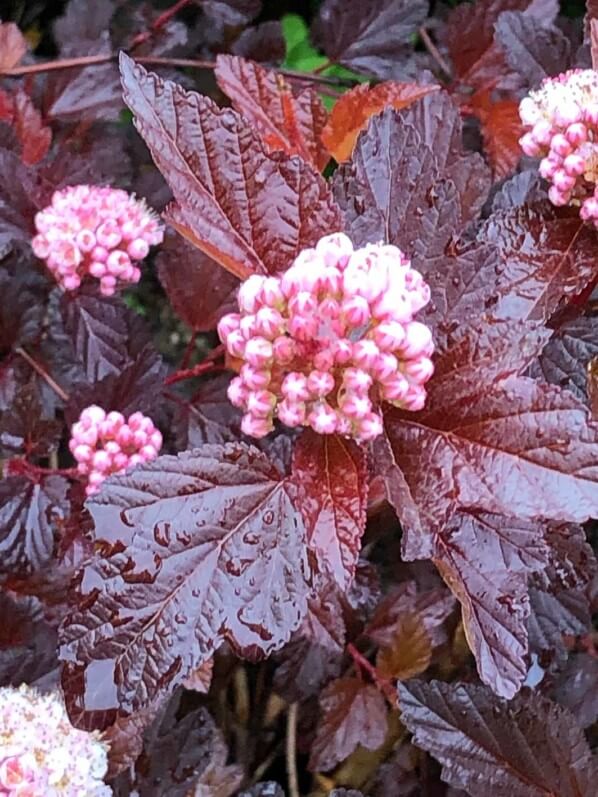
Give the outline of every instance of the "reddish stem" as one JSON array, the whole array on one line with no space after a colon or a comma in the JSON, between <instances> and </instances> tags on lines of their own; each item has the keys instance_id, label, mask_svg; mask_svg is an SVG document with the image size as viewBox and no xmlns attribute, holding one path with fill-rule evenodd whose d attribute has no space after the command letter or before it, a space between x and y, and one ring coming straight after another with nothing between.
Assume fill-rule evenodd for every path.
<instances>
[{"instance_id":1,"label":"reddish stem","mask_svg":"<svg viewBox=\"0 0 598 797\"><path fill-rule=\"evenodd\" d=\"M163 27L181 10L191 2L191 0L178 0L172 7L166 10L156 18L154 22L151 24L150 29L135 36L130 47L135 47L143 43L148 40Z\"/></svg>"},{"instance_id":2,"label":"reddish stem","mask_svg":"<svg viewBox=\"0 0 598 797\"><path fill-rule=\"evenodd\" d=\"M188 369L189 361L192 355L193 351L195 347L197 336L197 332L193 332L185 351L181 363L181 369Z\"/></svg>"},{"instance_id":3,"label":"reddish stem","mask_svg":"<svg viewBox=\"0 0 598 797\"><path fill-rule=\"evenodd\" d=\"M6 465L6 471L7 475L23 475L32 477L60 475L70 478L81 478L76 468L68 468L64 469L56 468L47 468L35 465L22 458L15 458L8 461Z\"/></svg>"},{"instance_id":4,"label":"reddish stem","mask_svg":"<svg viewBox=\"0 0 598 797\"><path fill-rule=\"evenodd\" d=\"M191 368L178 370L173 374L166 378L164 384L169 385L191 378L198 376L211 371L226 370L225 364L217 364L213 362L224 354L224 345L222 344L211 351L202 362Z\"/></svg>"},{"instance_id":5,"label":"reddish stem","mask_svg":"<svg viewBox=\"0 0 598 797\"><path fill-rule=\"evenodd\" d=\"M111 63L118 59L118 53L110 53L112 54L76 57L6 68L0 68L0 76L7 77L17 77L67 69L80 68ZM159 66L215 70L216 62L207 60L150 56L138 56L135 60L141 64L149 66ZM305 73L287 69L278 69L278 73L295 80L348 88L355 86L355 81L340 77L329 77L312 73Z\"/></svg>"},{"instance_id":6,"label":"reddish stem","mask_svg":"<svg viewBox=\"0 0 598 797\"><path fill-rule=\"evenodd\" d=\"M19 355L29 364L65 404L69 401L69 395L56 383L43 366L39 363L27 352L21 347L17 347L14 352Z\"/></svg>"},{"instance_id":7,"label":"reddish stem","mask_svg":"<svg viewBox=\"0 0 598 797\"><path fill-rule=\"evenodd\" d=\"M450 80L452 77L452 72L450 67L432 40L426 28L422 26L419 30L419 33L423 43L429 53L437 64Z\"/></svg>"},{"instance_id":8,"label":"reddish stem","mask_svg":"<svg viewBox=\"0 0 598 797\"><path fill-rule=\"evenodd\" d=\"M361 671L366 671L380 692L381 691L392 706L396 708L397 695L396 690L389 679L383 678L378 672L375 666L350 642L346 649L353 659L358 672L361 677Z\"/></svg>"}]
</instances>

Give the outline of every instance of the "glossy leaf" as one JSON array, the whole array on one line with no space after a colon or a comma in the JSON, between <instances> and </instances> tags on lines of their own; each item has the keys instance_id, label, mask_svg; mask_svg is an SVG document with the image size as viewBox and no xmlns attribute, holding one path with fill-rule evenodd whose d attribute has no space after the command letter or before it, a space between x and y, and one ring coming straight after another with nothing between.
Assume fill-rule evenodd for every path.
<instances>
[{"instance_id":1,"label":"glossy leaf","mask_svg":"<svg viewBox=\"0 0 598 797\"><path fill-rule=\"evenodd\" d=\"M330 575L342 589L347 589L352 581L361 546L361 540L365 527L367 499L367 464L363 450L356 444L339 436L319 435L307 430L293 447L293 479L297 487L297 505L303 517L306 528L308 546L314 553L322 571Z\"/></svg>"},{"instance_id":2,"label":"glossy leaf","mask_svg":"<svg viewBox=\"0 0 598 797\"><path fill-rule=\"evenodd\" d=\"M398 686L402 720L413 734L415 743L432 754L443 765L442 778L457 788L463 788L473 797L492 794L498 797L543 797L551 793L563 797L576 797L591 793L598 770L582 731L569 711L532 692L508 702L496 697L486 688L468 684L448 684L435 681L428 683L414 680Z\"/></svg>"},{"instance_id":3,"label":"glossy leaf","mask_svg":"<svg viewBox=\"0 0 598 797\"><path fill-rule=\"evenodd\" d=\"M470 647L475 656L481 680L500 696L510 698L519 690L527 674L528 643L526 621L529 615L528 574L545 568L548 557L548 549L541 525L490 515L461 515L437 537L434 561L444 579L461 604L464 629Z\"/></svg>"},{"instance_id":4,"label":"glossy leaf","mask_svg":"<svg viewBox=\"0 0 598 797\"><path fill-rule=\"evenodd\" d=\"M217 58L215 73L219 86L230 98L234 108L256 127L269 151L281 150L290 155L299 154L304 161L313 165L320 172L329 161L329 155L321 139L322 132L327 120L328 114L317 93L309 86L295 95L291 87L281 74L268 70L253 62L235 56L221 55Z\"/></svg>"},{"instance_id":5,"label":"glossy leaf","mask_svg":"<svg viewBox=\"0 0 598 797\"><path fill-rule=\"evenodd\" d=\"M95 523L96 538L105 542L105 548L89 564L82 575L79 604L62 628L62 656L76 672L85 672L95 685L93 693L80 693L70 698L89 711L119 708L125 712L140 709L156 696L167 692L210 656L226 636L241 647L270 652L281 646L298 626L306 609L307 577L303 524L290 499L290 486L257 450L240 445L210 446L174 457L166 455L128 475L111 478L90 506ZM119 627L116 638L110 630L116 621ZM142 666L130 667L135 660Z\"/></svg>"},{"instance_id":6,"label":"glossy leaf","mask_svg":"<svg viewBox=\"0 0 598 797\"><path fill-rule=\"evenodd\" d=\"M253 272L274 272L287 268L300 250L315 243L322 235L340 229L340 216L324 181L304 161L279 153L267 154L249 123L231 109L221 110L208 98L185 90L148 72L123 54L121 62L125 99L135 116L137 129L144 138L175 196L176 203L169 208L166 217L181 234L236 276L244 278Z\"/></svg>"},{"instance_id":7,"label":"glossy leaf","mask_svg":"<svg viewBox=\"0 0 598 797\"><path fill-rule=\"evenodd\" d=\"M321 134L322 140L337 162L344 162L350 158L359 134L367 125L371 117L379 113L389 106L399 110L408 106L427 94L440 89L436 86L394 82L390 81L371 86L367 83L359 85L344 93L334 105L330 117Z\"/></svg>"},{"instance_id":8,"label":"glossy leaf","mask_svg":"<svg viewBox=\"0 0 598 797\"><path fill-rule=\"evenodd\" d=\"M384 743L387 727L387 709L385 700L375 687L355 677L344 677L334 681L321 693L320 702L321 715L312 746L309 767L313 770L328 770L351 754L359 745L374 751Z\"/></svg>"},{"instance_id":9,"label":"glossy leaf","mask_svg":"<svg viewBox=\"0 0 598 797\"><path fill-rule=\"evenodd\" d=\"M385 678L402 681L421 674L428 668L432 659L432 641L424 623L418 614L403 615L398 624L390 644L382 648L378 652L376 660L376 667L381 676Z\"/></svg>"}]
</instances>

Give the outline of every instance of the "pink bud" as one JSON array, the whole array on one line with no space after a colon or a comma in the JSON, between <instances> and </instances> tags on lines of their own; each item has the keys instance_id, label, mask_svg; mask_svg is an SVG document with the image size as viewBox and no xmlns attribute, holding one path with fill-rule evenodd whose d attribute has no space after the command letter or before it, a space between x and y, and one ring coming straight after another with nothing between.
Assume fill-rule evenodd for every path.
<instances>
[{"instance_id":1,"label":"pink bud","mask_svg":"<svg viewBox=\"0 0 598 797\"><path fill-rule=\"evenodd\" d=\"M584 143L587 139L587 129L583 122L576 122L568 127L565 134L568 141L574 146L578 146Z\"/></svg>"},{"instance_id":2,"label":"pink bud","mask_svg":"<svg viewBox=\"0 0 598 797\"><path fill-rule=\"evenodd\" d=\"M567 193L571 191L574 186L576 181L575 178L569 175L562 169L557 169L553 178L553 184L561 193Z\"/></svg>"},{"instance_id":3,"label":"pink bud","mask_svg":"<svg viewBox=\"0 0 598 797\"><path fill-rule=\"evenodd\" d=\"M532 125L538 120L538 110L535 102L531 97L526 97L519 103L519 112L521 120L524 125Z\"/></svg>"},{"instance_id":4,"label":"pink bud","mask_svg":"<svg viewBox=\"0 0 598 797\"><path fill-rule=\"evenodd\" d=\"M309 414L307 419L312 428L319 434L332 434L336 431L337 425L337 416L335 411L325 402L318 402Z\"/></svg>"},{"instance_id":5,"label":"pink bud","mask_svg":"<svg viewBox=\"0 0 598 797\"><path fill-rule=\"evenodd\" d=\"M133 437L134 433L132 429L130 429L128 425L123 425L118 431L116 436L116 440L121 448L128 448L133 442Z\"/></svg>"},{"instance_id":6,"label":"pink bud","mask_svg":"<svg viewBox=\"0 0 598 797\"><path fill-rule=\"evenodd\" d=\"M319 240L316 246L316 252L323 260L325 266L337 266L338 264L345 265L353 251L353 245L349 237L343 233L338 232L324 237Z\"/></svg>"},{"instance_id":7,"label":"pink bud","mask_svg":"<svg viewBox=\"0 0 598 797\"><path fill-rule=\"evenodd\" d=\"M129 459L128 455L123 452L120 452L114 455L113 462L113 466L116 472L123 471L128 467L129 463Z\"/></svg>"},{"instance_id":8,"label":"pink bud","mask_svg":"<svg viewBox=\"0 0 598 797\"><path fill-rule=\"evenodd\" d=\"M120 446L115 440L110 440L104 443L104 450L110 457L112 459L119 453L121 452Z\"/></svg>"},{"instance_id":9,"label":"pink bud","mask_svg":"<svg viewBox=\"0 0 598 797\"><path fill-rule=\"evenodd\" d=\"M296 340L303 341L313 340L316 336L318 329L318 325L316 321L313 317L306 317L298 315L294 315L288 322L288 331Z\"/></svg>"},{"instance_id":10,"label":"pink bud","mask_svg":"<svg viewBox=\"0 0 598 797\"><path fill-rule=\"evenodd\" d=\"M362 369L356 368L346 368L343 373L343 385L346 390L361 395L366 395L370 389L373 383L371 375Z\"/></svg>"},{"instance_id":11,"label":"pink bud","mask_svg":"<svg viewBox=\"0 0 598 797\"><path fill-rule=\"evenodd\" d=\"M265 278L260 275L254 274L242 283L238 295L238 301L240 309L248 313L255 313L259 307L258 298L261 292Z\"/></svg>"},{"instance_id":12,"label":"pink bud","mask_svg":"<svg viewBox=\"0 0 598 797\"><path fill-rule=\"evenodd\" d=\"M226 344L229 335L233 332L239 330L240 320L240 314L232 313L222 317L218 323L217 330L220 340Z\"/></svg>"},{"instance_id":13,"label":"pink bud","mask_svg":"<svg viewBox=\"0 0 598 797\"><path fill-rule=\"evenodd\" d=\"M378 357L376 361L372 367L371 371L375 378L381 381L385 381L398 371L399 364L397 358L393 355L384 351Z\"/></svg>"},{"instance_id":14,"label":"pink bud","mask_svg":"<svg viewBox=\"0 0 598 797\"><path fill-rule=\"evenodd\" d=\"M594 195L585 200L582 204L580 211L580 216L583 220L587 220L594 219L598 218L598 200Z\"/></svg>"},{"instance_id":15,"label":"pink bud","mask_svg":"<svg viewBox=\"0 0 598 797\"><path fill-rule=\"evenodd\" d=\"M323 348L313 356L313 363L316 369L320 371L328 371L334 366L334 355L330 348Z\"/></svg>"},{"instance_id":16,"label":"pink bud","mask_svg":"<svg viewBox=\"0 0 598 797\"><path fill-rule=\"evenodd\" d=\"M101 278L100 283L100 291L102 295L107 296L112 296L115 292L116 283L116 279L113 275L108 275Z\"/></svg>"},{"instance_id":17,"label":"pink bud","mask_svg":"<svg viewBox=\"0 0 598 797\"><path fill-rule=\"evenodd\" d=\"M86 463L90 461L93 454L93 450L91 446L87 445L80 444L76 444L73 448L72 452L75 459L79 462Z\"/></svg>"},{"instance_id":18,"label":"pink bud","mask_svg":"<svg viewBox=\"0 0 598 797\"><path fill-rule=\"evenodd\" d=\"M257 368L247 363L241 366L240 375L245 386L250 390L257 390L265 388L269 386L271 378L271 374L269 370L261 368Z\"/></svg>"},{"instance_id":19,"label":"pink bud","mask_svg":"<svg viewBox=\"0 0 598 797\"><path fill-rule=\"evenodd\" d=\"M249 392L243 383L242 379L239 377L235 377L230 383L227 389L227 396L232 405L236 407L245 409Z\"/></svg>"},{"instance_id":20,"label":"pink bud","mask_svg":"<svg viewBox=\"0 0 598 797\"><path fill-rule=\"evenodd\" d=\"M261 337L253 337L248 340L245 347L244 358L248 363L256 368L263 368L271 363L273 355L273 350L272 343L266 339Z\"/></svg>"},{"instance_id":21,"label":"pink bud","mask_svg":"<svg viewBox=\"0 0 598 797\"><path fill-rule=\"evenodd\" d=\"M241 426L241 430L245 435L257 438L262 438L271 432L273 428L273 424L271 419L257 418L250 414L245 414L242 419Z\"/></svg>"},{"instance_id":22,"label":"pink bud","mask_svg":"<svg viewBox=\"0 0 598 797\"><path fill-rule=\"evenodd\" d=\"M409 387L409 383L403 374L397 373L385 381L381 386L381 391L382 398L388 401L393 402L401 401L407 394Z\"/></svg>"},{"instance_id":23,"label":"pink bud","mask_svg":"<svg viewBox=\"0 0 598 797\"><path fill-rule=\"evenodd\" d=\"M432 335L431 331L425 324L415 321L411 321L405 328L406 337L404 343L401 345L400 350L403 356L411 359L429 350L432 343Z\"/></svg>"},{"instance_id":24,"label":"pink bud","mask_svg":"<svg viewBox=\"0 0 598 797\"><path fill-rule=\"evenodd\" d=\"M130 429L134 432L142 429L142 425L144 420L144 416L142 412L137 411L130 415L127 422Z\"/></svg>"},{"instance_id":25,"label":"pink bud","mask_svg":"<svg viewBox=\"0 0 598 797\"><path fill-rule=\"evenodd\" d=\"M247 342L244 336L240 330L235 330L230 332L224 341L228 353L237 358L241 358L244 356L246 344Z\"/></svg>"},{"instance_id":26,"label":"pink bud","mask_svg":"<svg viewBox=\"0 0 598 797\"><path fill-rule=\"evenodd\" d=\"M88 229L82 229L77 234L75 239L77 246L82 252L87 253L92 251L96 245L96 238L93 232Z\"/></svg>"},{"instance_id":27,"label":"pink bud","mask_svg":"<svg viewBox=\"0 0 598 797\"><path fill-rule=\"evenodd\" d=\"M557 164L547 158L543 158L540 163L539 168L539 173L544 179L551 180L558 168ZM567 160L572 157L578 157L573 155L569 155Z\"/></svg>"},{"instance_id":28,"label":"pink bud","mask_svg":"<svg viewBox=\"0 0 598 797\"><path fill-rule=\"evenodd\" d=\"M426 399L426 392L424 388L416 384L411 384L406 396L402 401L403 408L410 411L419 411L424 408Z\"/></svg>"},{"instance_id":29,"label":"pink bud","mask_svg":"<svg viewBox=\"0 0 598 797\"><path fill-rule=\"evenodd\" d=\"M65 289L69 291L76 290L79 288L81 280L77 275L68 275L63 280L63 285Z\"/></svg>"},{"instance_id":30,"label":"pink bud","mask_svg":"<svg viewBox=\"0 0 598 797\"><path fill-rule=\"evenodd\" d=\"M102 450L94 452L92 459L92 464L94 469L102 473L107 471L110 467L111 463L111 459L108 453Z\"/></svg>"},{"instance_id":31,"label":"pink bud","mask_svg":"<svg viewBox=\"0 0 598 797\"><path fill-rule=\"evenodd\" d=\"M269 339L273 339L284 331L284 322L282 316L279 311L270 307L262 307L256 314L255 326L257 334Z\"/></svg>"},{"instance_id":32,"label":"pink bud","mask_svg":"<svg viewBox=\"0 0 598 797\"><path fill-rule=\"evenodd\" d=\"M365 442L376 438L383 432L383 425L381 417L378 414L371 412L357 422L357 435L359 439Z\"/></svg>"},{"instance_id":33,"label":"pink bud","mask_svg":"<svg viewBox=\"0 0 598 797\"><path fill-rule=\"evenodd\" d=\"M564 127L567 127L572 124L579 121L583 118L583 114L574 101L560 103L555 113L555 119L556 123Z\"/></svg>"},{"instance_id":34,"label":"pink bud","mask_svg":"<svg viewBox=\"0 0 598 797\"><path fill-rule=\"evenodd\" d=\"M268 307L281 309L285 301L285 297L282 291L280 281L278 278L272 277L268 277L263 280L262 288L257 299L264 305Z\"/></svg>"},{"instance_id":35,"label":"pink bud","mask_svg":"<svg viewBox=\"0 0 598 797\"><path fill-rule=\"evenodd\" d=\"M333 355L335 363L339 365L343 365L351 361L353 354L353 347L351 342L346 339L338 339L332 343L330 349Z\"/></svg>"},{"instance_id":36,"label":"pink bud","mask_svg":"<svg viewBox=\"0 0 598 797\"><path fill-rule=\"evenodd\" d=\"M157 452L161 449L163 441L162 435L160 431L156 429L150 434L150 442L151 444Z\"/></svg>"},{"instance_id":37,"label":"pink bud","mask_svg":"<svg viewBox=\"0 0 598 797\"><path fill-rule=\"evenodd\" d=\"M250 391L247 396L246 407L248 413L258 418L266 418L270 416L276 403L276 395L266 390Z\"/></svg>"},{"instance_id":38,"label":"pink bud","mask_svg":"<svg viewBox=\"0 0 598 797\"><path fill-rule=\"evenodd\" d=\"M273 355L277 364L282 365L287 365L294 359L296 352L295 344L293 340L286 336L278 336L273 343Z\"/></svg>"},{"instance_id":39,"label":"pink bud","mask_svg":"<svg viewBox=\"0 0 598 797\"><path fill-rule=\"evenodd\" d=\"M93 424L98 424L104 420L105 420L106 416L105 410L97 405L91 405L83 410L81 414L81 421L83 422L87 421Z\"/></svg>"},{"instance_id":40,"label":"pink bud","mask_svg":"<svg viewBox=\"0 0 598 797\"><path fill-rule=\"evenodd\" d=\"M150 248L149 244L143 238L137 238L130 242L127 248L128 256L133 260L139 261L144 259L148 256Z\"/></svg>"},{"instance_id":41,"label":"pink bud","mask_svg":"<svg viewBox=\"0 0 598 797\"><path fill-rule=\"evenodd\" d=\"M239 325L239 330L246 341L253 337L257 333L256 328L256 324L255 315L249 314L241 317Z\"/></svg>"},{"instance_id":42,"label":"pink bud","mask_svg":"<svg viewBox=\"0 0 598 797\"><path fill-rule=\"evenodd\" d=\"M97 261L93 261L90 265L88 270L91 275L99 279L103 278L107 273L107 265L103 262Z\"/></svg>"},{"instance_id":43,"label":"pink bud","mask_svg":"<svg viewBox=\"0 0 598 797\"><path fill-rule=\"evenodd\" d=\"M538 144L543 147L548 147L554 133L552 126L549 122L543 119L539 119L533 126L533 136Z\"/></svg>"},{"instance_id":44,"label":"pink bud","mask_svg":"<svg viewBox=\"0 0 598 797\"><path fill-rule=\"evenodd\" d=\"M412 382L422 384L430 379L434 371L434 366L432 362L428 357L420 356L411 360L407 360L403 365L402 370L405 375L409 377Z\"/></svg>"},{"instance_id":45,"label":"pink bud","mask_svg":"<svg viewBox=\"0 0 598 797\"><path fill-rule=\"evenodd\" d=\"M341 314L341 305L337 300L331 297L325 297L320 303L317 309L317 315L324 320L329 320L333 321L339 318Z\"/></svg>"},{"instance_id":46,"label":"pink bud","mask_svg":"<svg viewBox=\"0 0 598 797\"><path fill-rule=\"evenodd\" d=\"M329 372L313 370L309 374L307 380L307 388L313 397L324 397L333 390L335 383L334 377Z\"/></svg>"},{"instance_id":47,"label":"pink bud","mask_svg":"<svg viewBox=\"0 0 598 797\"><path fill-rule=\"evenodd\" d=\"M519 139L519 143L524 153L529 156L533 157L539 155L541 151L541 149L531 132L527 132Z\"/></svg>"},{"instance_id":48,"label":"pink bud","mask_svg":"<svg viewBox=\"0 0 598 797\"><path fill-rule=\"evenodd\" d=\"M376 362L379 356L380 352L373 340L363 339L353 345L353 360L356 365L369 370Z\"/></svg>"},{"instance_id":49,"label":"pink bud","mask_svg":"<svg viewBox=\"0 0 598 797\"><path fill-rule=\"evenodd\" d=\"M380 349L384 351L393 351L399 348L405 340L405 327L400 323L396 321L384 321L375 326L371 334L373 340Z\"/></svg>"},{"instance_id":50,"label":"pink bud","mask_svg":"<svg viewBox=\"0 0 598 797\"><path fill-rule=\"evenodd\" d=\"M280 421L287 426L292 427L302 426L305 422L306 416L306 405L304 402L292 401L289 399L285 399L277 405L277 415Z\"/></svg>"},{"instance_id":51,"label":"pink bud","mask_svg":"<svg viewBox=\"0 0 598 797\"><path fill-rule=\"evenodd\" d=\"M557 187L553 185L549 188L548 195L551 202L556 206L566 206L569 200L569 197L561 192Z\"/></svg>"},{"instance_id":52,"label":"pink bud","mask_svg":"<svg viewBox=\"0 0 598 797\"><path fill-rule=\"evenodd\" d=\"M149 462L153 460L157 457L157 452L155 448L151 444L147 444L139 449L139 454L144 462Z\"/></svg>"},{"instance_id":53,"label":"pink bud","mask_svg":"<svg viewBox=\"0 0 598 797\"><path fill-rule=\"evenodd\" d=\"M354 296L344 301L341 307L341 311L348 325L355 328L361 327L368 323L370 316L370 308L367 300L360 296Z\"/></svg>"},{"instance_id":54,"label":"pink bud","mask_svg":"<svg viewBox=\"0 0 598 797\"><path fill-rule=\"evenodd\" d=\"M341 410L345 416L353 420L365 417L372 410L372 404L370 399L366 396L350 392L346 392L342 397L340 402Z\"/></svg>"},{"instance_id":55,"label":"pink bud","mask_svg":"<svg viewBox=\"0 0 598 797\"><path fill-rule=\"evenodd\" d=\"M122 240L122 236L118 226L114 221L107 221L99 226L96 233L97 240L100 245L110 250L118 246Z\"/></svg>"},{"instance_id":56,"label":"pink bud","mask_svg":"<svg viewBox=\"0 0 598 797\"><path fill-rule=\"evenodd\" d=\"M318 306L317 299L310 293L306 291L300 291L289 300L288 309L290 314L302 316L310 315L316 312Z\"/></svg>"},{"instance_id":57,"label":"pink bud","mask_svg":"<svg viewBox=\"0 0 598 797\"><path fill-rule=\"evenodd\" d=\"M291 372L285 376L281 386L281 394L291 401L303 401L308 400L311 396L307 384L307 379L305 375L299 372Z\"/></svg>"},{"instance_id":58,"label":"pink bud","mask_svg":"<svg viewBox=\"0 0 598 797\"><path fill-rule=\"evenodd\" d=\"M572 147L570 143L564 135L559 133L553 136L551 143L551 150L560 156L564 157L570 154L572 150Z\"/></svg>"},{"instance_id":59,"label":"pink bud","mask_svg":"<svg viewBox=\"0 0 598 797\"><path fill-rule=\"evenodd\" d=\"M563 165L566 173L572 177L576 177L582 175L585 170L585 161L583 157L577 154L571 154L565 158Z\"/></svg>"}]
</instances>

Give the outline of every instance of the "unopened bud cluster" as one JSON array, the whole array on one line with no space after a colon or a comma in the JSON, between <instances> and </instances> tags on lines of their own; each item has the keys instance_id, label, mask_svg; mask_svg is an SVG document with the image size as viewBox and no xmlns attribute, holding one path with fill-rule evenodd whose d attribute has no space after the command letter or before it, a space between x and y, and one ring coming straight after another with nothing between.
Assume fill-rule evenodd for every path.
<instances>
[{"instance_id":1,"label":"unopened bud cluster","mask_svg":"<svg viewBox=\"0 0 598 797\"><path fill-rule=\"evenodd\" d=\"M322 434L338 433L366 442L382 432L382 420L376 406L383 400L408 410L419 410L424 406L426 395L423 385L432 376L432 337L429 328L413 318L429 301L429 287L400 250L392 245L370 244L356 250L347 236L340 233L323 237L315 248L304 250L281 277L250 276L241 286L238 297L239 312L222 317L217 330L230 355L243 361L239 375L230 382L228 396L233 404L243 409L242 432L260 438L272 430L275 417L289 427L308 426Z\"/></svg>"},{"instance_id":2,"label":"unopened bud cluster","mask_svg":"<svg viewBox=\"0 0 598 797\"><path fill-rule=\"evenodd\" d=\"M153 460L157 457L162 444L162 436L149 417L144 416L141 412L135 412L127 419L119 412L107 412L99 406L92 405L82 411L78 420L72 427L69 448L78 463L78 471L87 476L86 492L88 496L96 494L104 480L110 475Z\"/></svg>"},{"instance_id":3,"label":"unopened bud cluster","mask_svg":"<svg viewBox=\"0 0 598 797\"><path fill-rule=\"evenodd\" d=\"M103 781L108 769L107 748L96 735L75 729L70 723L61 697L55 694L43 695L27 686L0 688L0 795L7 797L95 797L109 797L113 791Z\"/></svg>"},{"instance_id":4,"label":"unopened bud cluster","mask_svg":"<svg viewBox=\"0 0 598 797\"><path fill-rule=\"evenodd\" d=\"M136 199L123 190L104 187L79 185L54 192L50 205L36 214L35 223L38 234L33 238L32 245L35 255L44 260L58 282L68 291L77 289L85 275L99 279L101 294L108 296L113 295L118 283L135 283L139 281L141 273L137 263L147 256L151 246L163 241L163 228L156 214L147 207L144 201Z\"/></svg>"},{"instance_id":5,"label":"unopened bud cluster","mask_svg":"<svg viewBox=\"0 0 598 797\"><path fill-rule=\"evenodd\" d=\"M520 102L519 109L522 124L528 129L520 141L523 151L530 156L543 156L539 167L540 175L550 182L549 197L552 203L557 206L576 204L581 206L580 213L582 219L589 220L598 225L598 129L598 73L593 70L573 69L553 78L546 79L538 90L532 92Z\"/></svg>"}]
</instances>

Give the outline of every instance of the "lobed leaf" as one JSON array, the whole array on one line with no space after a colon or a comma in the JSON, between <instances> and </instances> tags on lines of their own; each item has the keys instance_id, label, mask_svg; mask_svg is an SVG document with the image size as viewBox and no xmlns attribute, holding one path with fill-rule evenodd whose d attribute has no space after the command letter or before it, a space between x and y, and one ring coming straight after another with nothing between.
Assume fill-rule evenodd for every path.
<instances>
[{"instance_id":1,"label":"lobed leaf","mask_svg":"<svg viewBox=\"0 0 598 797\"><path fill-rule=\"evenodd\" d=\"M298 626L306 610L307 576L303 522L291 503L291 487L258 451L238 443L221 446L206 446L193 452L161 457L127 475L112 477L89 507L95 522L96 538L105 542L105 549L89 563L82 574L79 603L63 625L61 655L75 673L85 673L85 681L95 686L71 698L88 711L120 708L124 713L140 709L159 695L167 693L212 654L226 636L243 649L253 648L268 653L282 646Z\"/></svg>"},{"instance_id":2,"label":"lobed leaf","mask_svg":"<svg viewBox=\"0 0 598 797\"><path fill-rule=\"evenodd\" d=\"M574 797L591 793L598 770L582 731L571 714L565 709L534 693L518 696L509 702L494 696L488 688L467 684L450 684L434 681L429 683L413 680L398 686L402 721L414 735L414 743L431 753L442 765L442 778L455 787L464 789L473 797L491 795L498 797L544 797L551 795Z\"/></svg>"},{"instance_id":3,"label":"lobed leaf","mask_svg":"<svg viewBox=\"0 0 598 797\"><path fill-rule=\"evenodd\" d=\"M176 84L162 80L121 53L121 67L125 100L135 115L135 123L175 196L175 202L166 213L167 220L185 237L237 277L245 278L252 273L276 272L287 268L300 250L316 243L320 237L341 227L340 214L323 179L301 160L281 153L266 154L259 137L242 117L231 109L220 109L208 98L185 90Z\"/></svg>"}]
</instances>

